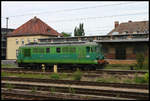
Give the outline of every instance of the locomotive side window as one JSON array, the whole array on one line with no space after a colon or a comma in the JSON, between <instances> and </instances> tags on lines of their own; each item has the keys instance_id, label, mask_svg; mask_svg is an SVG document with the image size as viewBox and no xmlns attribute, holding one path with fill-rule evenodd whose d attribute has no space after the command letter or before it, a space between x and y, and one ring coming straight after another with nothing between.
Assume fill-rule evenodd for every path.
<instances>
[{"instance_id":1,"label":"locomotive side window","mask_svg":"<svg viewBox=\"0 0 150 101\"><path fill-rule=\"evenodd\" d=\"M68 47L63 47L62 50L63 53L68 53Z\"/></svg>"},{"instance_id":2,"label":"locomotive side window","mask_svg":"<svg viewBox=\"0 0 150 101\"><path fill-rule=\"evenodd\" d=\"M76 48L74 47L70 47L69 53L70 52L71 53L75 53L76 52Z\"/></svg>"},{"instance_id":3,"label":"locomotive side window","mask_svg":"<svg viewBox=\"0 0 150 101\"><path fill-rule=\"evenodd\" d=\"M90 47L86 47L86 52L89 53L90 51Z\"/></svg>"},{"instance_id":4,"label":"locomotive side window","mask_svg":"<svg viewBox=\"0 0 150 101\"><path fill-rule=\"evenodd\" d=\"M94 52L93 47L91 47L91 52Z\"/></svg>"},{"instance_id":5,"label":"locomotive side window","mask_svg":"<svg viewBox=\"0 0 150 101\"><path fill-rule=\"evenodd\" d=\"M59 53L61 52L60 48L56 48L56 52Z\"/></svg>"},{"instance_id":6,"label":"locomotive side window","mask_svg":"<svg viewBox=\"0 0 150 101\"><path fill-rule=\"evenodd\" d=\"M50 48L46 48L46 53L50 53Z\"/></svg>"},{"instance_id":7,"label":"locomotive side window","mask_svg":"<svg viewBox=\"0 0 150 101\"><path fill-rule=\"evenodd\" d=\"M23 52L24 57L30 57L31 56L30 49L24 49Z\"/></svg>"}]
</instances>

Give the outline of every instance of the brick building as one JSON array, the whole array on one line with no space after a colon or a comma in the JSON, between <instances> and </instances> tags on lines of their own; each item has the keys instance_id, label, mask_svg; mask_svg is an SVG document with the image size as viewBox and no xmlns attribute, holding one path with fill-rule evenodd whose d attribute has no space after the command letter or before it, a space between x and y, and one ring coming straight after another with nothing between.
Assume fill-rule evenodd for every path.
<instances>
[{"instance_id":1,"label":"brick building","mask_svg":"<svg viewBox=\"0 0 150 101\"><path fill-rule=\"evenodd\" d=\"M48 25L38 18L36 17L35 17L31 19L13 31L14 32L8 33L7 38L7 59L11 59L15 60L16 58L16 57L18 50L19 46L25 45L26 44L30 42L37 42L39 38L45 38L50 37L48 36L55 37L61 36L63 35L59 33Z\"/></svg>"},{"instance_id":2,"label":"brick building","mask_svg":"<svg viewBox=\"0 0 150 101\"><path fill-rule=\"evenodd\" d=\"M128 39L130 39L129 41L125 41L121 40L116 42L112 41L103 43L104 49L105 54L106 58L113 59L136 59L136 54L140 53L141 52L145 54L145 56L148 56L149 52L149 47L148 43L149 39L148 36L149 38L149 22L147 21L138 21L134 22L130 21L118 24L120 23L117 20L114 24L114 29L107 34L110 35L128 35ZM148 34L147 40L139 40L141 39L140 35L137 34ZM136 37L138 38L138 40L134 40L130 37L134 34L140 37ZM112 39L113 41L113 38Z\"/></svg>"}]
</instances>

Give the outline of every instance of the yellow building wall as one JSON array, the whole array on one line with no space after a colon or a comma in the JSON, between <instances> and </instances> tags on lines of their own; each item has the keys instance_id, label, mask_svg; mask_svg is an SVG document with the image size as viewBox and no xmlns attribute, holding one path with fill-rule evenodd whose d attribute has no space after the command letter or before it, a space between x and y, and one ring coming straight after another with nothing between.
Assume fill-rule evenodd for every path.
<instances>
[{"instance_id":1,"label":"yellow building wall","mask_svg":"<svg viewBox=\"0 0 150 101\"><path fill-rule=\"evenodd\" d=\"M22 42L23 39L24 41L24 45L30 42L28 42L29 39L31 43L32 41L33 43L35 39L37 43L38 41L38 39L41 38L48 38L48 36L43 36L39 35L37 36L25 36L11 37L7 37L7 50L6 59L17 59L16 56L16 49L17 51L19 47L23 45ZM16 44L16 40L18 40L18 44Z\"/></svg>"}]
</instances>

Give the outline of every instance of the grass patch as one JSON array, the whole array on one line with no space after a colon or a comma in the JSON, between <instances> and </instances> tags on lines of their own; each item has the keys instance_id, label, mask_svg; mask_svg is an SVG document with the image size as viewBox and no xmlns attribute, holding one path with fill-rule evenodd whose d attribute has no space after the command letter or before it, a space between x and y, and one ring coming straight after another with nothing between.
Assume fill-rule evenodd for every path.
<instances>
[{"instance_id":1,"label":"grass patch","mask_svg":"<svg viewBox=\"0 0 150 101\"><path fill-rule=\"evenodd\" d=\"M51 95L52 93L53 95L56 91L56 90L53 86L53 88L50 88Z\"/></svg>"},{"instance_id":2,"label":"grass patch","mask_svg":"<svg viewBox=\"0 0 150 101\"><path fill-rule=\"evenodd\" d=\"M130 70L130 65L128 64L108 64L103 68L106 69L115 69L126 70Z\"/></svg>"},{"instance_id":3,"label":"grass patch","mask_svg":"<svg viewBox=\"0 0 150 101\"><path fill-rule=\"evenodd\" d=\"M56 80L60 79L60 77L58 73L52 73L50 76L50 78Z\"/></svg>"},{"instance_id":4,"label":"grass patch","mask_svg":"<svg viewBox=\"0 0 150 101\"><path fill-rule=\"evenodd\" d=\"M80 81L82 77L83 74L78 68L77 71L73 73L72 78L74 80L79 80Z\"/></svg>"},{"instance_id":5,"label":"grass patch","mask_svg":"<svg viewBox=\"0 0 150 101\"><path fill-rule=\"evenodd\" d=\"M37 87L33 87L31 91L31 93L35 93L37 91Z\"/></svg>"},{"instance_id":6,"label":"grass patch","mask_svg":"<svg viewBox=\"0 0 150 101\"><path fill-rule=\"evenodd\" d=\"M12 76L26 78L40 78L40 79L44 78L48 78L48 76L47 75L39 74L28 74L20 73L22 74L13 73L1 72L2 73L1 76L3 77L7 77Z\"/></svg>"},{"instance_id":7,"label":"grass patch","mask_svg":"<svg viewBox=\"0 0 150 101\"><path fill-rule=\"evenodd\" d=\"M134 82L138 84L147 83L149 82L147 78L146 80L146 76L143 76L141 77L136 74L135 73Z\"/></svg>"},{"instance_id":8,"label":"grass patch","mask_svg":"<svg viewBox=\"0 0 150 101\"><path fill-rule=\"evenodd\" d=\"M10 84L6 84L6 88L9 90L12 90L14 87L14 85Z\"/></svg>"},{"instance_id":9,"label":"grass patch","mask_svg":"<svg viewBox=\"0 0 150 101\"><path fill-rule=\"evenodd\" d=\"M70 87L69 85L69 93L74 94L75 94L75 89Z\"/></svg>"},{"instance_id":10,"label":"grass patch","mask_svg":"<svg viewBox=\"0 0 150 101\"><path fill-rule=\"evenodd\" d=\"M17 64L1 64L1 67L4 68L13 68L17 67Z\"/></svg>"},{"instance_id":11,"label":"grass patch","mask_svg":"<svg viewBox=\"0 0 150 101\"><path fill-rule=\"evenodd\" d=\"M67 74L65 73L61 73L60 75L60 79L64 79L69 78Z\"/></svg>"},{"instance_id":12,"label":"grass patch","mask_svg":"<svg viewBox=\"0 0 150 101\"><path fill-rule=\"evenodd\" d=\"M99 78L95 81L97 82L110 83L119 83L121 81L119 79L113 76L105 78Z\"/></svg>"}]
</instances>

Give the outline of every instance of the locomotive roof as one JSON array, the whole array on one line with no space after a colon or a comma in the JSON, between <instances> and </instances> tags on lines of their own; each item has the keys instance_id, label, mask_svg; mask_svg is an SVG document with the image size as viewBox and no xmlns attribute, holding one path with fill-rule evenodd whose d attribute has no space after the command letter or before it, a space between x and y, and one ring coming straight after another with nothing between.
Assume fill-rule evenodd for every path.
<instances>
[{"instance_id":1,"label":"locomotive roof","mask_svg":"<svg viewBox=\"0 0 150 101\"><path fill-rule=\"evenodd\" d=\"M76 42L58 42L52 43L48 42L34 43L30 43L23 46L21 47L26 47L30 46L28 47L32 46L30 47L37 46L64 46L77 45L88 45L86 46L93 45L99 45L95 42L82 42L84 41L80 42L74 41Z\"/></svg>"}]
</instances>

